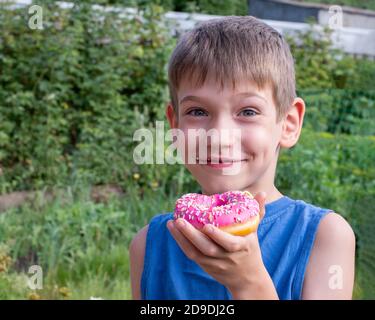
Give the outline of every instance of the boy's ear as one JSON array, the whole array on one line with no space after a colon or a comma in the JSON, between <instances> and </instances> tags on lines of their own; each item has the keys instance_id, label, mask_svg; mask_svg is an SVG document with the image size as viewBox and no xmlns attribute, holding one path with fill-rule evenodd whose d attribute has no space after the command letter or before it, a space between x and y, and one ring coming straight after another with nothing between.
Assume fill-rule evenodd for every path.
<instances>
[{"instance_id":1,"label":"boy's ear","mask_svg":"<svg viewBox=\"0 0 375 320\"><path fill-rule=\"evenodd\" d=\"M286 114L283 121L284 121L281 135L280 146L283 148L290 148L294 146L297 142L299 138L302 128L305 111L305 102L299 97L295 98L293 103Z\"/></svg>"},{"instance_id":2,"label":"boy's ear","mask_svg":"<svg viewBox=\"0 0 375 320\"><path fill-rule=\"evenodd\" d=\"M172 128L177 128L177 115L176 115L173 107L171 102L169 102L166 107L166 116L168 120L171 129Z\"/></svg>"}]
</instances>

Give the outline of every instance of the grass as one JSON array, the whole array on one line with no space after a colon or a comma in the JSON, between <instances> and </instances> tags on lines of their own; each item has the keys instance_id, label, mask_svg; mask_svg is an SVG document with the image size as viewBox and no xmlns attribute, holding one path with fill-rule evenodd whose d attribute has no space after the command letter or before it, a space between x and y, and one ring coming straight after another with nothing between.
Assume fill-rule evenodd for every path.
<instances>
[{"instance_id":1,"label":"grass","mask_svg":"<svg viewBox=\"0 0 375 320\"><path fill-rule=\"evenodd\" d=\"M129 275L129 267L128 246L135 233L148 222L151 217L157 213L166 212L173 208L173 197L169 197L155 191L145 194L143 199L131 194L121 199L113 198L107 203L94 203L88 199L89 189L76 193L69 189L65 192L64 203L61 197L48 204L33 203L0 214L0 243L2 247L0 257L11 257L13 263L8 263L7 270L0 273L0 299L90 299L90 297L100 297L104 299L131 299L131 293ZM33 263L41 266L43 270L43 289L36 292L28 288L26 280L28 275L28 269Z\"/></svg>"}]
</instances>

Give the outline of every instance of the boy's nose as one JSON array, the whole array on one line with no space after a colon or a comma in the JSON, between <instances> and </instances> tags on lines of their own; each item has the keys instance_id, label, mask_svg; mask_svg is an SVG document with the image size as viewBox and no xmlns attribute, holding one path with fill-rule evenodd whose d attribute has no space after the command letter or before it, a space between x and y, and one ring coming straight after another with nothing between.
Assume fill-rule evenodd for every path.
<instances>
[{"instance_id":1,"label":"boy's nose","mask_svg":"<svg viewBox=\"0 0 375 320\"><path fill-rule=\"evenodd\" d=\"M241 132L240 128L232 125L230 120L224 120L222 121L216 121L215 125L211 127L216 134L209 138L209 146L212 151L217 155L221 154L227 154L231 153L235 149L240 148L241 142Z\"/></svg>"},{"instance_id":2,"label":"boy's nose","mask_svg":"<svg viewBox=\"0 0 375 320\"><path fill-rule=\"evenodd\" d=\"M224 114L220 115L215 115L210 122L210 128L215 129L219 131L226 131L231 130L236 128L235 122L231 119L230 115Z\"/></svg>"}]
</instances>

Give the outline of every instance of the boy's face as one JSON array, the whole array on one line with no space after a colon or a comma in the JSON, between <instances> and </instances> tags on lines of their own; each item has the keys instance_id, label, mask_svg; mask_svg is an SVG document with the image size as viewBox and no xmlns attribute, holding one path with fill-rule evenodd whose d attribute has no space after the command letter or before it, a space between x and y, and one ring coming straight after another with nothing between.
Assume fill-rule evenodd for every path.
<instances>
[{"instance_id":1,"label":"boy's face","mask_svg":"<svg viewBox=\"0 0 375 320\"><path fill-rule=\"evenodd\" d=\"M218 85L209 78L204 85L197 89L192 88L187 81L182 82L178 94L179 107L178 116L174 114L172 106L168 105L167 114L171 127L180 129L184 132L185 142L185 165L196 179L202 188L203 193L208 194L220 193L231 190L240 190L249 189L266 190L269 184L273 184L278 152L278 148L282 132L283 121L276 122L276 108L272 96L272 90L268 86L262 90L252 83L238 82L234 91L231 87L225 87L223 91L219 91ZM219 142L208 140L206 155L203 160L199 153L199 144L196 139L189 140L188 129L203 129L207 131L214 129L226 133ZM188 145L194 147L199 161L207 160L207 163L189 164L187 160ZM222 164L213 164L214 159L222 162ZM235 134L240 133L240 139L235 140ZM229 172L231 167L236 169L234 174ZM234 155L233 151L236 146L240 147ZM193 95L197 98L187 98Z\"/></svg>"}]
</instances>

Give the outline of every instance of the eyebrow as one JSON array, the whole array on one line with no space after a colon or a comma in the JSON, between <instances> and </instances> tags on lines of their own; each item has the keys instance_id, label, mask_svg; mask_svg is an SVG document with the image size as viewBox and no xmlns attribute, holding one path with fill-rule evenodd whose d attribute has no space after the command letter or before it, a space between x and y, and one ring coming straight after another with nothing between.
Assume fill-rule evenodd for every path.
<instances>
[{"instance_id":1,"label":"eyebrow","mask_svg":"<svg viewBox=\"0 0 375 320\"><path fill-rule=\"evenodd\" d=\"M206 98L192 95L187 95L180 100L179 104L180 104L184 102L189 101L204 102ZM267 104L267 100L264 97L257 94L253 92L243 92L235 95L235 97L245 98L254 96L259 98L266 102Z\"/></svg>"}]
</instances>

